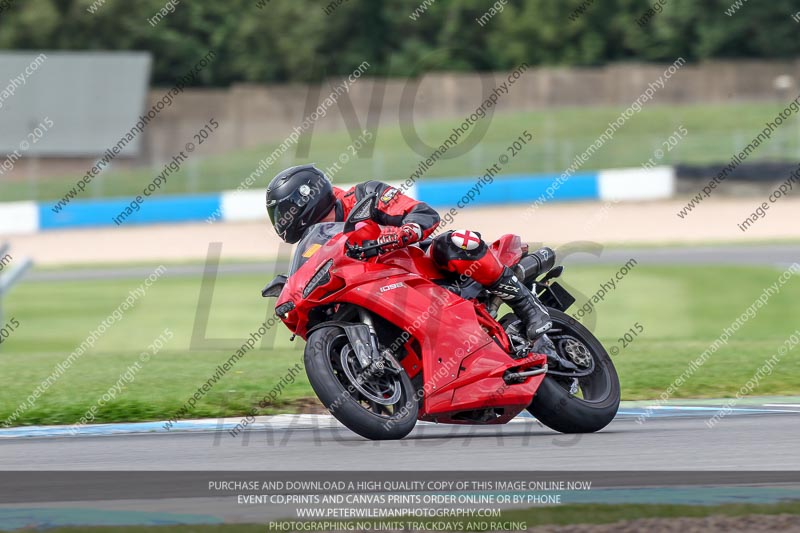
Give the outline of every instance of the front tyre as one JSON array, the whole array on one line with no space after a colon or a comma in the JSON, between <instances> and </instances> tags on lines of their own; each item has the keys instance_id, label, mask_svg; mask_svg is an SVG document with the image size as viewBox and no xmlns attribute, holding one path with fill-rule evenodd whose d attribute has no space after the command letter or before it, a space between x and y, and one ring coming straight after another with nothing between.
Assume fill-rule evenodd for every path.
<instances>
[{"instance_id":1,"label":"front tyre","mask_svg":"<svg viewBox=\"0 0 800 533\"><path fill-rule=\"evenodd\" d=\"M573 318L559 310L549 309L554 326L547 334L553 341L560 356L583 366L593 365L594 370L588 375L578 378L572 378L548 374L542 382L528 410L540 422L552 429L564 433L589 433L598 431L610 423L616 415L619 406L621 393L618 376L612 361L602 345L591 332ZM586 356L592 357L590 362Z\"/></svg>"},{"instance_id":2,"label":"front tyre","mask_svg":"<svg viewBox=\"0 0 800 533\"><path fill-rule=\"evenodd\" d=\"M308 337L304 355L304 360L307 374L312 387L320 400L336 419L355 433L372 440L390 440L404 438L415 426L418 410L414 387L404 371L392 372L390 368L368 371L362 370L345 332L339 327L332 326L319 328ZM391 363L385 362L384 367L390 367Z\"/></svg>"}]
</instances>

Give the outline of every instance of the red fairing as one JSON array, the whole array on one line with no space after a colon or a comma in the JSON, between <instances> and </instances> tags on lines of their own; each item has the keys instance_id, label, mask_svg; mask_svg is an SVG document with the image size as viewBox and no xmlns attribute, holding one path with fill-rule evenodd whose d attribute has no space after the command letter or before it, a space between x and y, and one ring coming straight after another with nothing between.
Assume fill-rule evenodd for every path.
<instances>
[{"instance_id":1,"label":"red fairing","mask_svg":"<svg viewBox=\"0 0 800 533\"><path fill-rule=\"evenodd\" d=\"M405 270L419 274L421 277L433 280L438 279L442 279L445 275L436 265L432 259L428 256L417 246L413 246L383 255L380 260L382 264L396 266Z\"/></svg>"},{"instance_id":2,"label":"red fairing","mask_svg":"<svg viewBox=\"0 0 800 533\"><path fill-rule=\"evenodd\" d=\"M527 245L523 245L520 237L516 235L506 234L492 244L490 248L491 250L502 264L509 267L515 266L520 260Z\"/></svg>"},{"instance_id":3,"label":"red fairing","mask_svg":"<svg viewBox=\"0 0 800 533\"><path fill-rule=\"evenodd\" d=\"M508 385L503 380L503 373L543 367L546 357L535 353L522 360L513 358L509 341L502 327L478 302L466 300L434 283L444 276L418 247L412 246L364 261L350 258L345 254L348 238L353 242L378 229L376 224L368 222L349 235L340 234L318 249L289 279L278 300L276 309L287 309L289 301L295 306L280 318L293 331L305 339L309 328L309 317L320 316L314 311L323 306L336 309L340 304L355 304L383 318L409 334L405 346L407 353L400 363L412 379L422 373L423 404L419 414L419 419L455 423L466 423L465 413L494 407L500 415L490 423L501 423L514 417L531 403L544 374L526 378L524 382ZM491 246L508 266L522 254L519 237L506 235ZM310 281L330 260L329 279L303 296Z\"/></svg>"},{"instance_id":4,"label":"red fairing","mask_svg":"<svg viewBox=\"0 0 800 533\"><path fill-rule=\"evenodd\" d=\"M447 264L447 268L451 271L470 278L485 286L491 285L499 279L503 272L503 266L493 252L490 248L480 259L450 259Z\"/></svg>"}]
</instances>

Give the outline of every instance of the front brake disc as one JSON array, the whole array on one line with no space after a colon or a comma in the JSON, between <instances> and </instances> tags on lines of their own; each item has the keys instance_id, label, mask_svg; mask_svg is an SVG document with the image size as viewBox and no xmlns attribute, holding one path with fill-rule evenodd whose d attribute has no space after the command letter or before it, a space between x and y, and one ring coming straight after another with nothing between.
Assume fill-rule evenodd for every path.
<instances>
[{"instance_id":1,"label":"front brake disc","mask_svg":"<svg viewBox=\"0 0 800 533\"><path fill-rule=\"evenodd\" d=\"M351 359L352 347L346 346L342 349L341 356L341 365L351 385L362 395L369 400L379 404L388 406L393 405L399 401L401 394L401 386L399 379L391 377L385 374L379 377L369 376L365 379L362 373L357 377L353 371L351 363Z\"/></svg>"}]
</instances>

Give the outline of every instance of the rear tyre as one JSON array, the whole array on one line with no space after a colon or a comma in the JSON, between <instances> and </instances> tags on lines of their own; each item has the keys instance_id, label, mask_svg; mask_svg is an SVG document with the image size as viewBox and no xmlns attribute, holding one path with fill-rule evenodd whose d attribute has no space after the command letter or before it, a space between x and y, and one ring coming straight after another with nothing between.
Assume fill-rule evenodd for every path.
<instances>
[{"instance_id":1,"label":"rear tyre","mask_svg":"<svg viewBox=\"0 0 800 533\"><path fill-rule=\"evenodd\" d=\"M393 373L387 370L369 373L362 371L345 332L340 327L330 326L315 330L308 338L304 354L305 367L311 385L320 400L336 419L355 433L372 440L390 440L403 438L414 428L419 410L413 385L405 372Z\"/></svg>"},{"instance_id":2,"label":"rear tyre","mask_svg":"<svg viewBox=\"0 0 800 533\"><path fill-rule=\"evenodd\" d=\"M558 310L549 309L554 326L548 334L554 342L561 357L574 359L576 355L565 353L564 346L573 347L583 345L591 356L594 368L591 374L581 378L568 378L552 375L546 375L527 410L540 422L552 429L564 433L589 433L598 431L608 425L616 415L619 406L621 393L618 376L612 361L605 349L589 330L570 316ZM581 350L580 355L585 357L587 351Z\"/></svg>"}]
</instances>

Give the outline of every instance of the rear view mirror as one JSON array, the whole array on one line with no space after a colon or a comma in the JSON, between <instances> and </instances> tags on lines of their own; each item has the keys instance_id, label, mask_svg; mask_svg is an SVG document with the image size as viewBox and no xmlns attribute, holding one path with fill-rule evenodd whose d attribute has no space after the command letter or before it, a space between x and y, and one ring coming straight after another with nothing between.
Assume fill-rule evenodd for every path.
<instances>
[{"instance_id":1,"label":"rear view mirror","mask_svg":"<svg viewBox=\"0 0 800 533\"><path fill-rule=\"evenodd\" d=\"M375 206L375 202L377 198L376 193L371 195L367 196L355 204L350 214L345 222L344 233L348 233L354 231L356 223L372 219Z\"/></svg>"},{"instance_id":2,"label":"rear view mirror","mask_svg":"<svg viewBox=\"0 0 800 533\"><path fill-rule=\"evenodd\" d=\"M261 291L262 297L266 298L269 297L278 297L287 281L287 275L278 275Z\"/></svg>"}]
</instances>

